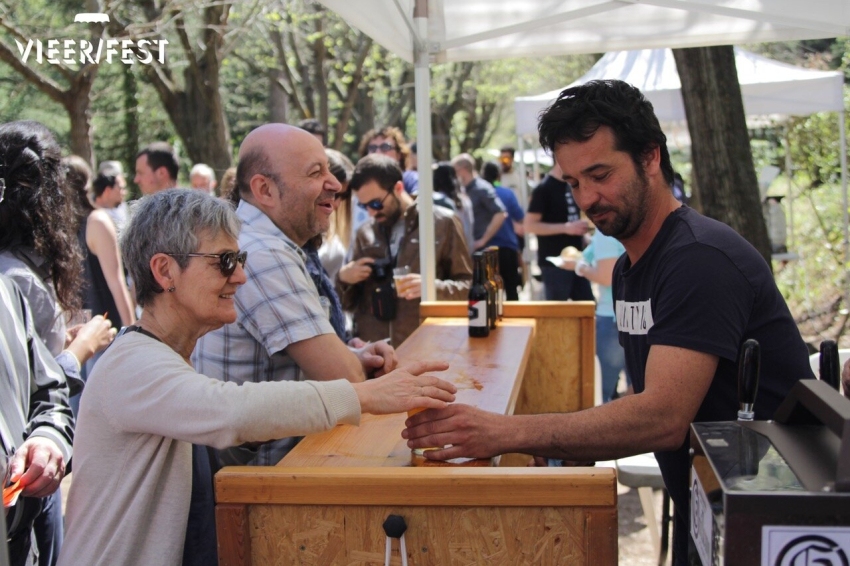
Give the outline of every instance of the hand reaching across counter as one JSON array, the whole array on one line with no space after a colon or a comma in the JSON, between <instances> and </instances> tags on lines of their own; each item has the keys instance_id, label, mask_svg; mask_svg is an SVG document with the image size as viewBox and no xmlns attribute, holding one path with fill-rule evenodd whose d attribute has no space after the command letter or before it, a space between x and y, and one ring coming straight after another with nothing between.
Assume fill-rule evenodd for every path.
<instances>
[{"instance_id":1,"label":"hand reaching across counter","mask_svg":"<svg viewBox=\"0 0 850 566\"><path fill-rule=\"evenodd\" d=\"M428 372L444 371L449 367L448 363L442 362L421 361L402 365L395 370L379 378L353 384L361 406L361 412L375 414L389 414L403 412L420 407L425 408L442 409L455 399L456 386L432 375L422 375Z\"/></svg>"},{"instance_id":2,"label":"hand reaching across counter","mask_svg":"<svg viewBox=\"0 0 850 566\"><path fill-rule=\"evenodd\" d=\"M419 413L407 419L406 428L402 433L402 437L408 439L409 448L423 448L452 445L447 448L434 450L429 450L424 453L426 458L434 460L447 460L461 457L474 458L489 458L510 451L504 443L508 433L501 425L511 425L504 416L482 410L469 405L453 404L444 409L430 410Z\"/></svg>"},{"instance_id":3,"label":"hand reaching across counter","mask_svg":"<svg viewBox=\"0 0 850 566\"><path fill-rule=\"evenodd\" d=\"M351 348L360 361L364 371L367 376L373 375L377 377L387 374L398 367L398 360L394 348L389 344L387 340L379 340L381 341L365 343L360 348Z\"/></svg>"}]
</instances>

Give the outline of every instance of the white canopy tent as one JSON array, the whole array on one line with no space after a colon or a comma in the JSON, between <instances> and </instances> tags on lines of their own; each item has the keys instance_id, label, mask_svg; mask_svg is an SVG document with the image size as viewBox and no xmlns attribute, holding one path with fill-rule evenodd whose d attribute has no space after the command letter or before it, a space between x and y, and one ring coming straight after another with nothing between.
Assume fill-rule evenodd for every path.
<instances>
[{"instance_id":1,"label":"white canopy tent","mask_svg":"<svg viewBox=\"0 0 850 566\"><path fill-rule=\"evenodd\" d=\"M850 3L846 0L810 0L803 5L796 0L396 0L319 0L325 5L392 52L415 65L417 136L420 177L420 249L423 280L422 300L433 300L435 296L434 238L432 216L430 101L430 63L435 62L578 53L597 53L620 49L659 47L685 47L842 36L850 34Z\"/></svg>"},{"instance_id":2,"label":"white canopy tent","mask_svg":"<svg viewBox=\"0 0 850 566\"><path fill-rule=\"evenodd\" d=\"M782 63L735 47L735 60L745 111L748 118L764 116L778 117L803 116L818 112L831 111L838 112L841 149L841 175L844 198L844 211L848 209L847 149L845 133L845 112L843 98L844 75L840 72L812 70ZM655 112L669 137L681 129L685 122L685 114L680 82L672 50L668 48L612 52L605 55L585 74L565 88L600 79L619 79L638 87L653 105ZM537 133L537 115L556 99L562 88L538 95L515 98L516 132L519 136ZM850 220L845 213L844 224L844 239L845 253L850 247Z\"/></svg>"},{"instance_id":3,"label":"white canopy tent","mask_svg":"<svg viewBox=\"0 0 850 566\"><path fill-rule=\"evenodd\" d=\"M812 70L782 63L735 47L735 59L746 116L766 116L770 115L803 116L822 111L843 111L843 87L844 77L841 72ZM575 86L597 79L619 79L638 87L652 104L661 123L681 123L686 120L681 91L681 84L671 48L612 52L605 55L584 75L569 86ZM516 130L517 135L537 134L537 114L556 99L563 88L538 95L515 98Z\"/></svg>"}]
</instances>

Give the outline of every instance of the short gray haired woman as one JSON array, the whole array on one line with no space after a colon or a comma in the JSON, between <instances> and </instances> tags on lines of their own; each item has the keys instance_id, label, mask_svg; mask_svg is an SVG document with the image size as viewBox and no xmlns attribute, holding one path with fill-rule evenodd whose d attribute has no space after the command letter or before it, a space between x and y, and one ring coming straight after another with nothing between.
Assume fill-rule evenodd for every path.
<instances>
[{"instance_id":1,"label":"short gray haired woman","mask_svg":"<svg viewBox=\"0 0 850 566\"><path fill-rule=\"evenodd\" d=\"M137 285L135 297L144 310L137 324L117 338L95 367L82 402L75 443L74 477L68 501L66 540L58 564L137 564L180 565L191 491L191 442L221 448L326 430L340 423L359 424L361 412L381 414L405 411L417 407L443 407L454 398L455 387L423 372L448 369L446 363L420 362L400 368L381 378L353 384L343 379L325 382L270 382L237 384L209 378L192 370L189 358L200 335L236 320L234 297L237 288L246 281L243 266L247 256L236 248L239 222L229 204L199 191L171 189L140 199L122 236L125 263Z\"/></svg>"}]
</instances>

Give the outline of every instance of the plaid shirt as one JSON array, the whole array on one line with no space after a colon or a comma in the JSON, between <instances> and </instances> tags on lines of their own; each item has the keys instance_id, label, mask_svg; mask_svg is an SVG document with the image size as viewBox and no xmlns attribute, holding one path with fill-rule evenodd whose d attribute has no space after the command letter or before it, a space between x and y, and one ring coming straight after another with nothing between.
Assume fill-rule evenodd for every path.
<instances>
[{"instance_id":1,"label":"plaid shirt","mask_svg":"<svg viewBox=\"0 0 850 566\"><path fill-rule=\"evenodd\" d=\"M204 335L198 341L191 360L199 373L221 380L235 382L294 381L303 380L302 371L285 351L290 344L325 334L335 334L323 304L305 265L306 255L261 211L243 200L236 210L242 222L239 243L240 249L249 253L245 268L247 282L238 288L235 298L237 321ZM275 465L297 442L299 438L288 438L267 443L256 450L240 447L221 452L222 462L228 464Z\"/></svg>"}]
</instances>

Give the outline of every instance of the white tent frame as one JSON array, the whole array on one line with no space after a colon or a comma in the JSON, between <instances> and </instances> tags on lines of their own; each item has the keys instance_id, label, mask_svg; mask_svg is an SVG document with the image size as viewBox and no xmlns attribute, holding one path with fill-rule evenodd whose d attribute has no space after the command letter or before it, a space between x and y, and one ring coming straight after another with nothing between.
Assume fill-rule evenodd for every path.
<instances>
[{"instance_id":1,"label":"white tent frame","mask_svg":"<svg viewBox=\"0 0 850 566\"><path fill-rule=\"evenodd\" d=\"M850 4L845 0L808 0L804 7L796 0L528 0L357 0L318 0L392 52L414 64L419 180L420 251L423 301L436 299L433 216L432 149L430 117L430 63L437 62L578 53L597 53L615 50L654 47L684 47L804 39L850 35Z\"/></svg>"}]
</instances>

